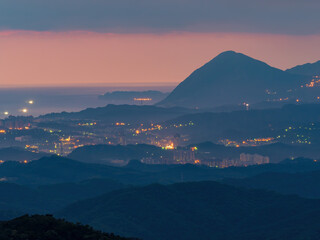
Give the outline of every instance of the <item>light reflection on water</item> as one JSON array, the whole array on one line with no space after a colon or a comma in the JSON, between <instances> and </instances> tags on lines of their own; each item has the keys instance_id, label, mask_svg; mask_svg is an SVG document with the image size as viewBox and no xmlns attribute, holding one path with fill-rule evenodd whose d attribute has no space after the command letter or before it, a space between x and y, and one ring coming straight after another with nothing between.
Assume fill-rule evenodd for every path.
<instances>
[{"instance_id":1,"label":"light reflection on water","mask_svg":"<svg viewBox=\"0 0 320 240\"><path fill-rule=\"evenodd\" d=\"M69 112L82 110L89 107L99 107L107 105L109 103L99 99L98 96L108 92L119 90L128 91L157 90L162 91L168 91L172 90L172 87L160 86L162 87L125 87L81 87L73 88L69 87L41 88L0 88L0 118L6 118L5 112L9 112L10 115L29 115L38 116L46 113L67 111ZM27 113L22 112L23 109L28 109ZM33 101L33 104L30 104L29 101Z\"/></svg>"}]
</instances>

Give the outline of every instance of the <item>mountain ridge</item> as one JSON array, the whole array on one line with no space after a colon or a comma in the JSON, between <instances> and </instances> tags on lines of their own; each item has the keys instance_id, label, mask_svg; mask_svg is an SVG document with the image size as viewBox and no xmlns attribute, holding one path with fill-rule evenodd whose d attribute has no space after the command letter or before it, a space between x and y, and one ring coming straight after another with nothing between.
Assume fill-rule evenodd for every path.
<instances>
[{"instance_id":1,"label":"mountain ridge","mask_svg":"<svg viewBox=\"0 0 320 240\"><path fill-rule=\"evenodd\" d=\"M177 86L167 98L157 104L159 106L171 107L175 106L192 108L197 107L201 108L212 107L231 104L240 104L244 102L253 103L266 100L267 95L266 91L275 92L279 95L287 93L287 90L300 87L300 84L307 80L307 77L289 73L273 67L259 60L257 60L246 55L232 51L228 51L220 54L204 65L196 70Z\"/></svg>"},{"instance_id":2,"label":"mountain ridge","mask_svg":"<svg viewBox=\"0 0 320 240\"><path fill-rule=\"evenodd\" d=\"M313 76L320 75L320 59L319 61L312 63L308 63L300 65L298 65L292 68L286 70L286 72L292 73L295 74L299 74Z\"/></svg>"}]
</instances>

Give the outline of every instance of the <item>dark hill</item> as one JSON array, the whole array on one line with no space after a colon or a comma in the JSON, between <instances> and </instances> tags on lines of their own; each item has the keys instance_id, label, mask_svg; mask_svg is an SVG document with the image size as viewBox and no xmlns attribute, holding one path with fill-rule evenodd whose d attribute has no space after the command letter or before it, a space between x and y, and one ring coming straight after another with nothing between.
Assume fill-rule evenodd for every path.
<instances>
[{"instance_id":1,"label":"dark hill","mask_svg":"<svg viewBox=\"0 0 320 240\"><path fill-rule=\"evenodd\" d=\"M137 144L135 145L96 145L80 147L76 149L70 154L68 156L69 158L84 162L93 163L98 163L112 165L123 165L128 164L129 160L136 159L141 159L147 157L159 158L166 155L172 155L172 153L164 150L162 148L151 145L143 144Z\"/></svg>"},{"instance_id":2,"label":"dark hill","mask_svg":"<svg viewBox=\"0 0 320 240\"><path fill-rule=\"evenodd\" d=\"M293 196L284 196L265 191L240 189L214 182L199 182L197 183L185 183L166 186L158 185L152 185L145 187L117 191L92 199L72 204L57 215L72 221L79 221L106 231L110 231L127 236L136 236L148 240L162 240L166 239L185 240L204 239L223 240L232 240L244 239L248 240L281 239L318 239L320 224L317 220L320 216L319 200L308 200Z\"/></svg>"},{"instance_id":3,"label":"dark hill","mask_svg":"<svg viewBox=\"0 0 320 240\"><path fill-rule=\"evenodd\" d=\"M286 70L286 72L294 74L298 74L311 76L315 76L320 75L320 61L318 61L314 63L308 63L303 65L299 65L290 69Z\"/></svg>"},{"instance_id":4,"label":"dark hill","mask_svg":"<svg viewBox=\"0 0 320 240\"><path fill-rule=\"evenodd\" d=\"M280 143L276 143L263 145L254 147L247 147L249 146L241 147L236 147L214 144L211 142L204 142L206 143L195 144L189 146L196 146L199 154L204 153L208 156L212 156L220 159L227 158L237 158L241 153L252 154L258 154L263 156L267 156L270 158L270 162L275 163L281 162L283 160L288 158L307 157L320 158L320 150L318 145L292 145Z\"/></svg>"},{"instance_id":5,"label":"dark hill","mask_svg":"<svg viewBox=\"0 0 320 240\"><path fill-rule=\"evenodd\" d=\"M152 106L121 105L114 105L110 104L104 107L92 108L85 109L79 112L74 112L66 113L68 112L57 113L53 113L42 116L39 118L54 119L71 119L94 120L102 120L106 122L112 122L110 123L119 122L133 123L140 122L148 122L152 121L154 122L166 120L175 117L180 116L187 113L190 113L190 110L182 108L167 108Z\"/></svg>"},{"instance_id":6,"label":"dark hill","mask_svg":"<svg viewBox=\"0 0 320 240\"><path fill-rule=\"evenodd\" d=\"M268 172L251 177L243 179L228 179L223 181L226 183L231 184L236 186L240 186L250 188L259 189L263 189L275 191L284 194L296 194L302 197L313 198L320 198L320 187L319 189L320 181L320 171L311 171L313 172L291 173Z\"/></svg>"},{"instance_id":7,"label":"dark hill","mask_svg":"<svg viewBox=\"0 0 320 240\"><path fill-rule=\"evenodd\" d=\"M125 167L113 167L105 165L84 163L65 158L57 157L50 157L41 159L27 164L12 162L8 162L0 165L0 178L4 181L20 184L37 186L41 185L56 184L68 182L79 182L88 179L101 178L105 178L126 184L135 185L146 185L152 183L161 183L165 184L186 181L193 181L216 180L226 178L232 178L247 177L270 171L283 172L296 172L320 170L320 163L312 160L306 161L299 160L296 164L292 160L279 164L271 164L245 167L218 169L199 165L152 165L142 164L133 166L130 164Z\"/></svg>"},{"instance_id":8,"label":"dark hill","mask_svg":"<svg viewBox=\"0 0 320 240\"><path fill-rule=\"evenodd\" d=\"M26 215L9 221L4 222L0 222L0 239L5 240L26 240L30 239L35 240L123 240L128 239L117 236L113 234L109 234L94 230L91 227L78 224L71 223L60 219L56 219L50 215L34 215L32 216Z\"/></svg>"},{"instance_id":9,"label":"dark hill","mask_svg":"<svg viewBox=\"0 0 320 240\"><path fill-rule=\"evenodd\" d=\"M122 169L108 166L104 165L93 164L89 164L83 163L73 160L56 156L42 158L36 161L33 161L27 164L12 162L7 162L0 165L0 178L6 179L7 181L14 182L20 184L33 184L37 185L44 184L53 184L67 182L76 182L92 178L105 178L109 176L114 176L120 173ZM128 174L130 172L125 172Z\"/></svg>"},{"instance_id":10,"label":"dark hill","mask_svg":"<svg viewBox=\"0 0 320 240\"><path fill-rule=\"evenodd\" d=\"M49 185L44 185L32 188L32 187L5 182L0 182L0 192L5 194L0 194L0 220L6 220L28 213L38 213L38 214L56 211L74 202L94 197L116 190L124 188L126 186L116 181L106 179L89 179L91 180L82 181L78 183L65 183Z\"/></svg>"},{"instance_id":11,"label":"dark hill","mask_svg":"<svg viewBox=\"0 0 320 240\"><path fill-rule=\"evenodd\" d=\"M37 191L27 187L11 183L0 182L0 190L2 194L0 194L0 219L4 219L3 218L1 211L14 211L20 213L26 213L26 211L34 212L38 210L43 207L43 203L45 202L45 198L40 195Z\"/></svg>"},{"instance_id":12,"label":"dark hill","mask_svg":"<svg viewBox=\"0 0 320 240\"><path fill-rule=\"evenodd\" d=\"M266 91L275 92L279 95L286 93L287 90L296 88L302 84L306 78L298 75L294 75L272 67L262 62L249 57L240 53L229 51L221 54L200 68L195 71L185 80L177 86L169 96L157 105L170 107L174 106L187 107L197 107L202 108L226 105L240 104L244 102L253 103L265 101L267 97Z\"/></svg>"},{"instance_id":13,"label":"dark hill","mask_svg":"<svg viewBox=\"0 0 320 240\"><path fill-rule=\"evenodd\" d=\"M0 149L0 160L5 161L22 161L26 160L29 161L36 160L40 158L45 156L49 156L50 154L39 152L41 153L36 153L29 151L26 150L22 148L16 147L11 147L7 148L4 148Z\"/></svg>"}]
</instances>

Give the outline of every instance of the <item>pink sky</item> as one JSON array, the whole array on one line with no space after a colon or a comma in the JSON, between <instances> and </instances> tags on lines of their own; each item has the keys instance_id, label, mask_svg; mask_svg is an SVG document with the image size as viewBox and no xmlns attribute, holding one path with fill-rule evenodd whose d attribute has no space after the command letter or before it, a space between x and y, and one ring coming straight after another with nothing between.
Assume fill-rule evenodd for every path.
<instances>
[{"instance_id":1,"label":"pink sky","mask_svg":"<svg viewBox=\"0 0 320 240\"><path fill-rule=\"evenodd\" d=\"M158 34L103 34L87 32L38 32L18 31L10 32L1 31L0 36L0 87L11 86L67 86L86 85L145 85L176 84L182 81L193 71L223 51L232 50L243 53L266 62L272 66L284 69L308 62L314 62L320 60L320 35L298 36L289 35L229 33L180 33Z\"/></svg>"}]
</instances>

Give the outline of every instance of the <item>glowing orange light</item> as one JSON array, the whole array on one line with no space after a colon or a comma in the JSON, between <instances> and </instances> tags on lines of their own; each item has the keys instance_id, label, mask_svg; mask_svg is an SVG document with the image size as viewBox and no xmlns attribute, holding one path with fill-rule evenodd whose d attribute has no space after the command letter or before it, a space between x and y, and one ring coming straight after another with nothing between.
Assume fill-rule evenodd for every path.
<instances>
[{"instance_id":1,"label":"glowing orange light","mask_svg":"<svg viewBox=\"0 0 320 240\"><path fill-rule=\"evenodd\" d=\"M174 149L174 144L172 142L171 144L166 146L165 149L169 149L170 150Z\"/></svg>"},{"instance_id":2,"label":"glowing orange light","mask_svg":"<svg viewBox=\"0 0 320 240\"><path fill-rule=\"evenodd\" d=\"M152 101L152 98L134 98L134 101Z\"/></svg>"},{"instance_id":3,"label":"glowing orange light","mask_svg":"<svg viewBox=\"0 0 320 240\"><path fill-rule=\"evenodd\" d=\"M60 141L63 142L70 142L71 140L70 136L67 138L61 138Z\"/></svg>"}]
</instances>

